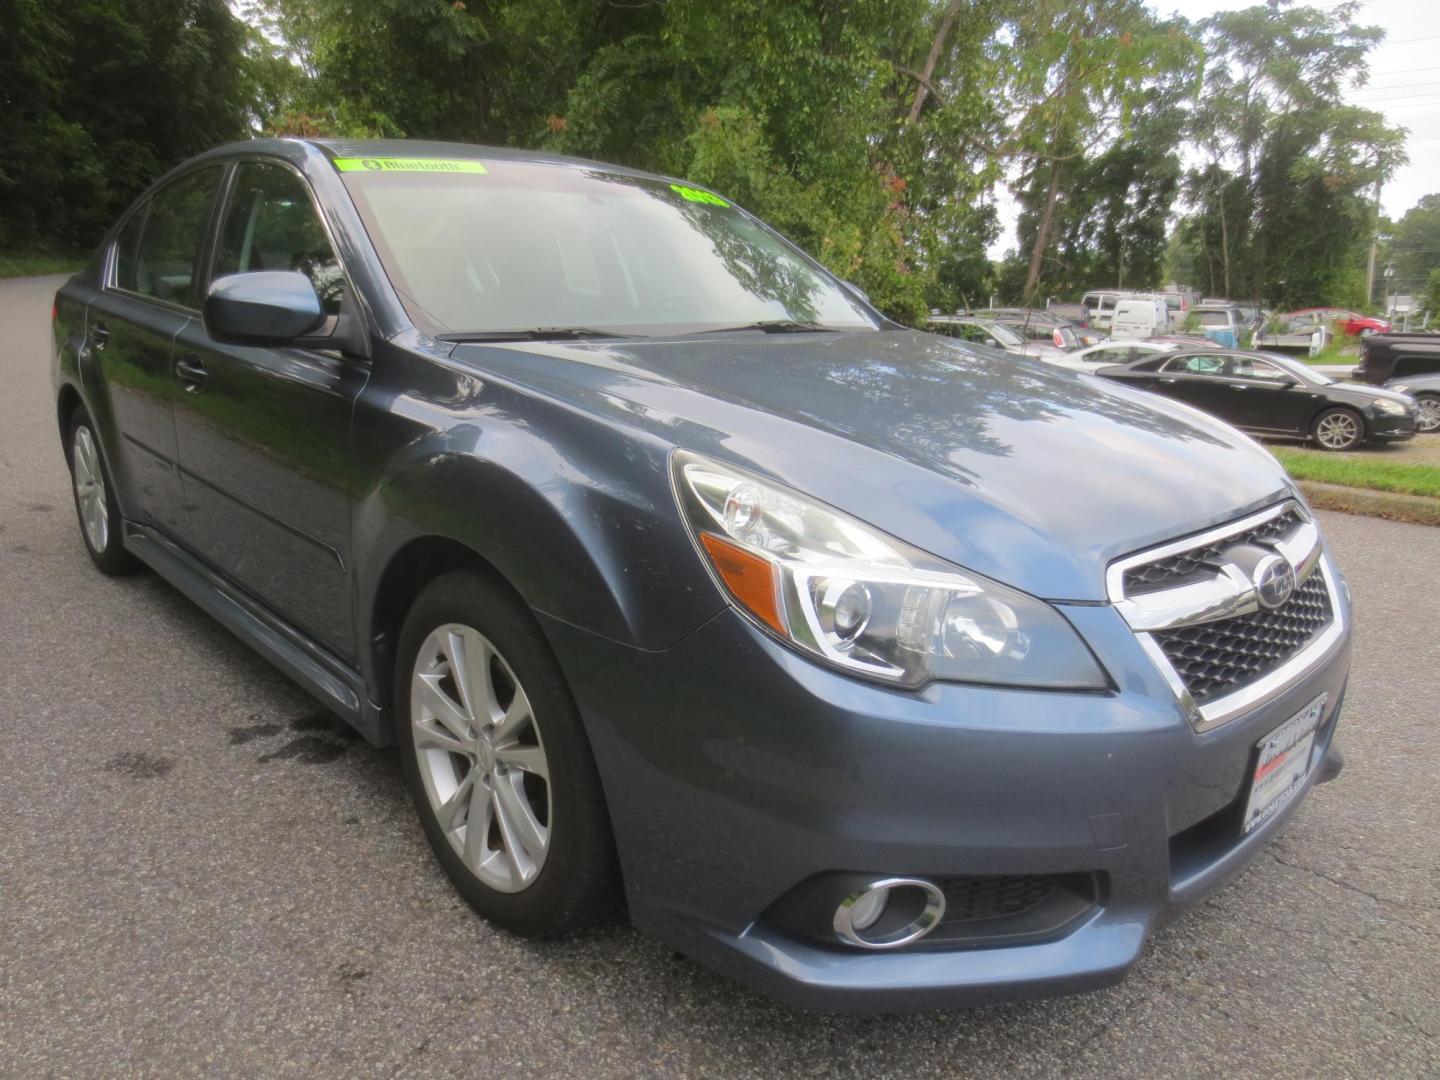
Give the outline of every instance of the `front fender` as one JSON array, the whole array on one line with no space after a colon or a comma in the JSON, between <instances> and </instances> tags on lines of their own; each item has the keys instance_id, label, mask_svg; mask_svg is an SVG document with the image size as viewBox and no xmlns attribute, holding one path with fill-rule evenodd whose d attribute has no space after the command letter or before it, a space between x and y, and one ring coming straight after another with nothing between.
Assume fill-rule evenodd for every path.
<instances>
[{"instance_id":1,"label":"front fender","mask_svg":"<svg viewBox=\"0 0 1440 1080\"><path fill-rule=\"evenodd\" d=\"M498 382L431 368L426 379L410 377L404 393L387 399L382 379L369 403L362 397L356 435L376 469L358 478L354 519L358 616L362 632L373 633L377 590L392 559L414 540L433 536L457 542L484 558L534 610L621 643L653 651L670 646L725 606L683 527L670 489L669 446L661 440L605 420L589 417Z\"/></svg>"}]
</instances>

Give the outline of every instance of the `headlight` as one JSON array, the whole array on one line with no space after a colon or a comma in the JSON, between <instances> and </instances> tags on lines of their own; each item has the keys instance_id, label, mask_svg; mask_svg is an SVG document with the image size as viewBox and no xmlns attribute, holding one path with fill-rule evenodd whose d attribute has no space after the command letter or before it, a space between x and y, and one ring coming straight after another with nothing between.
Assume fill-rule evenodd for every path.
<instances>
[{"instance_id":1,"label":"headlight","mask_svg":"<svg viewBox=\"0 0 1440 1080\"><path fill-rule=\"evenodd\" d=\"M1409 410L1407 405L1401 402L1385 399L1375 399L1375 407L1380 411L1390 415L1403 415L1407 414Z\"/></svg>"},{"instance_id":2,"label":"headlight","mask_svg":"<svg viewBox=\"0 0 1440 1080\"><path fill-rule=\"evenodd\" d=\"M676 494L700 552L733 602L776 635L813 657L848 672L911 687L938 680L1064 689L1104 689L1108 682L1091 653L1060 614L1044 602L936 559L814 500L732 466L683 452L675 455Z\"/></svg>"}]
</instances>

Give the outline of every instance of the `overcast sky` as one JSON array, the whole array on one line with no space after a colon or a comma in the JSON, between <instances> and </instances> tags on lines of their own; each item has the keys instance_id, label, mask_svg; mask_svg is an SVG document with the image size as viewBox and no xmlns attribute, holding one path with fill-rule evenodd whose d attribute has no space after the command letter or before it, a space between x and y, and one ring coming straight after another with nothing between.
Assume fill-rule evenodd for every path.
<instances>
[{"instance_id":1,"label":"overcast sky","mask_svg":"<svg viewBox=\"0 0 1440 1080\"><path fill-rule=\"evenodd\" d=\"M1370 54L1370 78L1367 84L1346 94L1349 102L1382 112L1390 123L1408 129L1406 149L1410 160L1382 190L1382 209L1395 220L1427 193L1440 192L1440 4L1433 0L1363 0L1357 22L1382 27L1386 40ZM1164 14L1176 13L1194 21L1219 11L1251 7L1255 0L1160 0L1154 6ZM1014 226L1017 209L1007 190L996 192L1003 232L991 248L992 258L1015 246Z\"/></svg>"}]
</instances>

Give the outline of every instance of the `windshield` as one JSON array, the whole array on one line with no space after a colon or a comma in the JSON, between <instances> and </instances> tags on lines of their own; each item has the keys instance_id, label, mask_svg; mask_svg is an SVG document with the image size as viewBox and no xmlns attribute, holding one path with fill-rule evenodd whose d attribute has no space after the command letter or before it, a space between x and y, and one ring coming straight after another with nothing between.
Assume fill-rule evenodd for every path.
<instances>
[{"instance_id":1,"label":"windshield","mask_svg":"<svg viewBox=\"0 0 1440 1080\"><path fill-rule=\"evenodd\" d=\"M1202 326L1225 327L1230 325L1230 314L1226 311L1196 311L1192 313L1196 321Z\"/></svg>"},{"instance_id":2,"label":"windshield","mask_svg":"<svg viewBox=\"0 0 1440 1080\"><path fill-rule=\"evenodd\" d=\"M1021 335L1015 330L1006 324L995 322L983 322L975 324L1003 346L1012 347L1023 346L1025 342Z\"/></svg>"},{"instance_id":3,"label":"windshield","mask_svg":"<svg viewBox=\"0 0 1440 1080\"><path fill-rule=\"evenodd\" d=\"M1300 380L1320 385L1331 385L1336 381L1288 355L1268 351L1264 351L1259 354Z\"/></svg>"},{"instance_id":4,"label":"windshield","mask_svg":"<svg viewBox=\"0 0 1440 1080\"><path fill-rule=\"evenodd\" d=\"M876 329L876 322L838 282L786 241L719 197L685 185L573 167L509 161L469 162L464 172L408 171L376 161L372 168L353 168L346 159L341 174L392 282L415 323L429 333L460 336L539 328L583 328L619 334L685 333L786 321L829 327Z\"/></svg>"}]
</instances>

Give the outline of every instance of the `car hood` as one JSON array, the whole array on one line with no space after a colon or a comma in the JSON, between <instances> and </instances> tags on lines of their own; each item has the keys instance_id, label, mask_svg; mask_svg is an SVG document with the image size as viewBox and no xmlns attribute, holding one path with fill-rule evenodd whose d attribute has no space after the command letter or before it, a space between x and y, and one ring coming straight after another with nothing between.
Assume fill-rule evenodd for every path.
<instances>
[{"instance_id":1,"label":"car hood","mask_svg":"<svg viewBox=\"0 0 1440 1080\"><path fill-rule=\"evenodd\" d=\"M1346 392L1360 397L1376 399L1385 399L1408 403L1410 398L1402 393L1389 389L1362 384L1350 383L1335 383L1331 386L1342 388Z\"/></svg>"},{"instance_id":2,"label":"car hood","mask_svg":"<svg viewBox=\"0 0 1440 1080\"><path fill-rule=\"evenodd\" d=\"M1119 555L1238 516L1292 491L1276 461L1248 438L1189 407L1030 359L982 357L963 344L917 331L736 335L630 342L459 345L452 355L604 421L642 429L667 443L730 460L774 477L942 558L1049 599L1103 600L1105 565Z\"/></svg>"}]
</instances>

